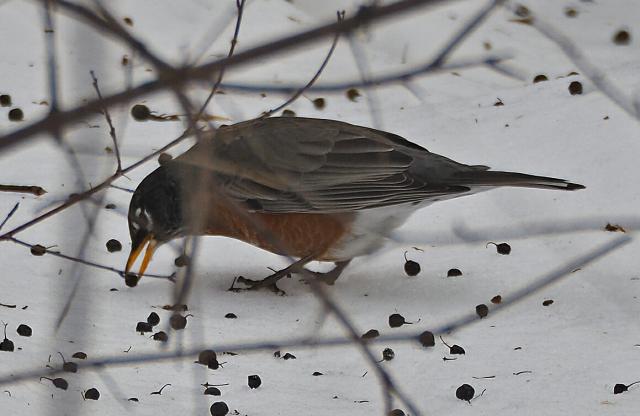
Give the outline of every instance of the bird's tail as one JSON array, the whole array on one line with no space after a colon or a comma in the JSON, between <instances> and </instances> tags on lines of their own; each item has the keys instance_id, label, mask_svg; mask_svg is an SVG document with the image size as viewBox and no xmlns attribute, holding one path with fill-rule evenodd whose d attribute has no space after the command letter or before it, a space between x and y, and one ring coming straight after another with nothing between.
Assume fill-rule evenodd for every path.
<instances>
[{"instance_id":1,"label":"bird's tail","mask_svg":"<svg viewBox=\"0 0 640 416\"><path fill-rule=\"evenodd\" d=\"M490 187L497 186L504 186L534 188L565 190L572 191L586 188L585 186L562 179L524 174L512 172L481 170L473 170L471 171L458 172L451 177L451 181L458 185L481 186L486 186Z\"/></svg>"}]
</instances>

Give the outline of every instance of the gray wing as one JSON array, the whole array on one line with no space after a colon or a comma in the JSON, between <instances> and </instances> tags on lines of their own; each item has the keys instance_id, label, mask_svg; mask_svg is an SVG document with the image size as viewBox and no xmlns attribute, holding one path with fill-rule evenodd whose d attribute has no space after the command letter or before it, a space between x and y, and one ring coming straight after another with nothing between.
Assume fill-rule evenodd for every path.
<instances>
[{"instance_id":1,"label":"gray wing","mask_svg":"<svg viewBox=\"0 0 640 416\"><path fill-rule=\"evenodd\" d=\"M211 141L199 144L177 159L178 163L188 163L213 170L219 182L230 197L248 206L251 210L272 213L298 212L319 213L335 213L436 199L470 191L469 187L437 180L444 173L486 168L463 165L435 154L396 135L332 120L296 118L271 118L250 121L219 129Z\"/></svg>"}]
</instances>

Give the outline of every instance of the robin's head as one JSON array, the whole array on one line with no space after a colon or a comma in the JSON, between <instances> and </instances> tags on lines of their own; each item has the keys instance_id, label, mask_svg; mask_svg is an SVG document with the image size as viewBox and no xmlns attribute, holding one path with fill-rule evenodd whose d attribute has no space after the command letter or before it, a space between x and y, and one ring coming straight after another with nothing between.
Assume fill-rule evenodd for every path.
<instances>
[{"instance_id":1,"label":"robin's head","mask_svg":"<svg viewBox=\"0 0 640 416\"><path fill-rule=\"evenodd\" d=\"M156 248L160 245L182 235L184 231L184 223L182 214L183 205L180 181L171 168L166 166L161 166L144 179L135 191L131 200L128 215L128 222L132 245L131 251L124 271L129 272L135 261L145 247L147 247L138 275L142 275L146 269Z\"/></svg>"}]
</instances>

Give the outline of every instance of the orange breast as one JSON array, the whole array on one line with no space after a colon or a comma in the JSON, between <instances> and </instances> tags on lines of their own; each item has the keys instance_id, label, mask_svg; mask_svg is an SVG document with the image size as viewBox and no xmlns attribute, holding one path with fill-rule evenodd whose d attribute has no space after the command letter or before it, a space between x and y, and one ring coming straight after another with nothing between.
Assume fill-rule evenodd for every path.
<instances>
[{"instance_id":1,"label":"orange breast","mask_svg":"<svg viewBox=\"0 0 640 416\"><path fill-rule=\"evenodd\" d=\"M217 204L208 217L206 234L226 236L244 241L274 253L299 257L313 255L315 259L329 261L328 251L348 230L354 216L347 214L323 214L289 213L277 214L255 213L245 211L243 215L232 209Z\"/></svg>"}]
</instances>

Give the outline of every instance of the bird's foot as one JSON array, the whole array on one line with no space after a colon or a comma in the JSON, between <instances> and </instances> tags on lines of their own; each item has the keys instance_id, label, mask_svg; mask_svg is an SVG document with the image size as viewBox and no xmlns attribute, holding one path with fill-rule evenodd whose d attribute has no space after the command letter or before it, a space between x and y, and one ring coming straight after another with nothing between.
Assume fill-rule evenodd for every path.
<instances>
[{"instance_id":1,"label":"bird's foot","mask_svg":"<svg viewBox=\"0 0 640 416\"><path fill-rule=\"evenodd\" d=\"M279 271L261 280L254 280L239 276L234 279L231 286L228 290L234 292L264 289L268 289L277 294L283 296L287 293L277 286L277 282L283 277L290 277L290 274ZM237 287L235 283L241 283L247 287Z\"/></svg>"},{"instance_id":2,"label":"bird's foot","mask_svg":"<svg viewBox=\"0 0 640 416\"><path fill-rule=\"evenodd\" d=\"M312 271L305 269L302 273L303 276L302 281L308 284L310 280L322 282L328 285L333 286L340 275L340 272L335 273L335 269L328 272L318 272Z\"/></svg>"}]
</instances>

